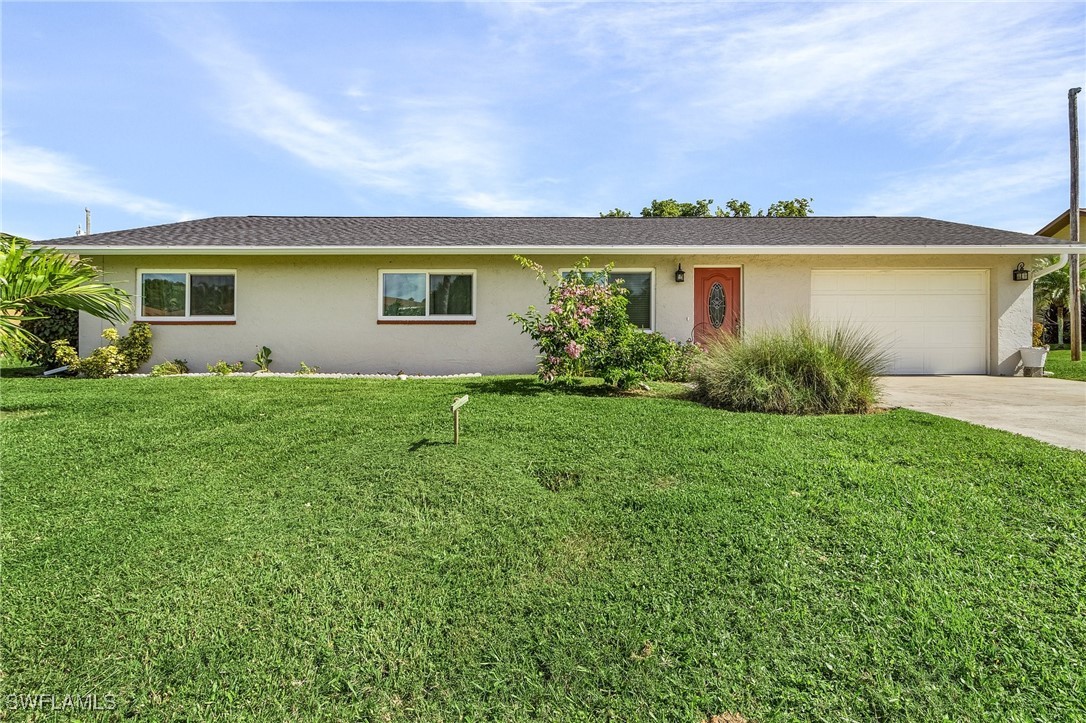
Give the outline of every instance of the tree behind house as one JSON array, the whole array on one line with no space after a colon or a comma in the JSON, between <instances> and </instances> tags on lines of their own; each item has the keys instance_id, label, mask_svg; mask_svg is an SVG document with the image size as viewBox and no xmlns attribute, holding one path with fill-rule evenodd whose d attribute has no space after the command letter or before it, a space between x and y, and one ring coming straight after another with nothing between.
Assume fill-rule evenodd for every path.
<instances>
[{"instance_id":1,"label":"tree behind house","mask_svg":"<svg viewBox=\"0 0 1086 723\"><path fill-rule=\"evenodd\" d=\"M811 198L796 198L789 200L781 200L771 204L767 209L759 209L756 214L752 213L752 207L749 202L731 199L722 207L718 206L713 210L713 199L700 199L693 202L679 202L672 198L661 200L654 199L649 206L643 208L640 215L645 218L699 217L806 217L812 213ZM630 212L617 208L599 214L601 218L627 218L631 216Z\"/></svg>"}]
</instances>

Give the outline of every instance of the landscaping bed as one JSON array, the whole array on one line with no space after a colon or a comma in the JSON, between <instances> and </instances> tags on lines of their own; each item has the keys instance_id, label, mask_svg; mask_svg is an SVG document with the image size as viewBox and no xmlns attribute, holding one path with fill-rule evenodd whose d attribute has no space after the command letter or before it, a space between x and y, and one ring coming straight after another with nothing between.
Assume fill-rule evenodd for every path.
<instances>
[{"instance_id":1,"label":"landscaping bed","mask_svg":"<svg viewBox=\"0 0 1086 723\"><path fill-rule=\"evenodd\" d=\"M0 694L110 694L117 708L102 715L164 719L533 720L705 720L731 712L750 720L942 719L1069 720L1086 716L1086 456L1005 433L904 410L861 416L794 417L723 412L685 401L679 385L653 385L653 393L616 394L589 383L567 393L523 377L390 382L272 377L261 384L165 379L4 379L2 392L3 488ZM449 403L464 393L460 446L453 446Z\"/></svg>"}]
</instances>

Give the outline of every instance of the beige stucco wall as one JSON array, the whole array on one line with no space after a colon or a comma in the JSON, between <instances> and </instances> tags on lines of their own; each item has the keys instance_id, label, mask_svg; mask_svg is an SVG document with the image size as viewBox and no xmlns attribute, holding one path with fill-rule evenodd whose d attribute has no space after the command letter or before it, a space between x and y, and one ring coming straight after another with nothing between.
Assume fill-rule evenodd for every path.
<instances>
[{"instance_id":1,"label":"beige stucco wall","mask_svg":"<svg viewBox=\"0 0 1086 723\"><path fill-rule=\"evenodd\" d=\"M203 371L207 363L252 359L260 345L273 349L273 370L294 371L301 360L326 371L435 373L520 373L534 370L534 351L530 340L507 319L507 313L545 303L545 288L509 256L432 255L252 256L105 256L92 259L104 272L105 280L135 293L137 269L236 269L236 324L231 326L154 326L154 362L185 357L194 371ZM614 261L617 268L655 268L655 327L664 334L685 341L693 328L693 269L699 266L739 266L742 270L742 321L751 330L809 313L812 269L877 268L982 268L990 270L989 372L1009 376L1019 367L1018 348L1029 344L1032 317L1031 284L1011 281L1011 271L1020 260L1030 267L1031 256L937 255L810 255L676 256L613 256L592 258L593 264ZM477 274L477 323L473 325L377 325L379 269L474 269ZM85 316L81 318L80 349L84 355L99 344L103 322ZM537 256L548 268L569 267L579 256ZM672 276L680 260L687 273L686 283L677 284Z\"/></svg>"}]
</instances>

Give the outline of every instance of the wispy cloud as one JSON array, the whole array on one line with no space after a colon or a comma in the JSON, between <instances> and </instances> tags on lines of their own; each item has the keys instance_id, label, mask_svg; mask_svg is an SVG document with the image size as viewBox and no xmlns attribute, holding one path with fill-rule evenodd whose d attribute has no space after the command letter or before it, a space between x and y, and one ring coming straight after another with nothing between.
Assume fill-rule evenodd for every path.
<instances>
[{"instance_id":1,"label":"wispy cloud","mask_svg":"<svg viewBox=\"0 0 1086 723\"><path fill-rule=\"evenodd\" d=\"M1042 122L1036 109L1082 80L1084 39L1081 16L1070 3L851 3L798 5L697 4L569 6L507 4L480 6L521 51L531 45L561 44L591 63L624 72L625 81L611 89L642 97L644 112L673 120L688 129L701 122L718 136L747 133L777 119L825 113L858 121L896 119L917 132L956 135L967 131L1021 132Z\"/></svg>"},{"instance_id":2,"label":"wispy cloud","mask_svg":"<svg viewBox=\"0 0 1086 723\"><path fill-rule=\"evenodd\" d=\"M851 129L888 144L886 157L900 163L903 150L916 149L915 161L930 164L899 175L873 169L875 190L851 212L949 214L953 217L972 207L970 188L989 194L992 204L1020 202L1060 177L1050 157L1066 143L1066 88L1081 85L1086 65L1086 33L1081 5L1074 3L921 3L580 5L506 4L476 6L509 42L508 50L523 56L560 46L611 80L602 92L628 97L642 125L652 125L673 159L721 151L749 142L772 144L774 134L789 133L788 142L813 144ZM846 141L837 149L846 165L851 151ZM1023 209L1011 209L1007 218L1028 216Z\"/></svg>"},{"instance_id":3,"label":"wispy cloud","mask_svg":"<svg viewBox=\"0 0 1086 723\"><path fill-rule=\"evenodd\" d=\"M1025 188L1031 195L1049 191L1062 200L1067 180L1066 155L1050 153L1043 157L1006 161L999 160L982 164L974 160L953 163L917 172L897 174L883 182L878 189L858 201L849 213L883 215L925 215L946 218L960 216L964 210L983 210L986 216L993 219L991 223L1032 234L1040 225L1035 214L1039 211L1043 218L1058 211L1058 207L1033 209L1034 214L1023 213L1031 209L1007 207L1003 200L1010 194L1021 194Z\"/></svg>"},{"instance_id":4,"label":"wispy cloud","mask_svg":"<svg viewBox=\"0 0 1086 723\"><path fill-rule=\"evenodd\" d=\"M256 55L245 48L211 15L194 18L190 13L182 19L183 35L173 26L167 33L208 72L219 90L215 107L226 122L351 187L418 197L436 197L474 212L498 214L531 214L539 205L529 194L519 194L507 168L512 150L503 140L508 134L494 116L475 98L452 95L424 98L370 97L366 88L355 85L343 91L343 97L369 103L349 113L338 112L279 77ZM191 32L193 23L200 24L199 32ZM369 113L379 101L378 113Z\"/></svg>"},{"instance_id":5,"label":"wispy cloud","mask_svg":"<svg viewBox=\"0 0 1086 723\"><path fill-rule=\"evenodd\" d=\"M119 188L92 169L69 156L40 147L21 144L5 135L3 139L3 161L0 165L0 187L16 186L43 196L57 198L83 205L112 207L152 221L179 221L197 217L195 213L166 202L131 193Z\"/></svg>"}]
</instances>

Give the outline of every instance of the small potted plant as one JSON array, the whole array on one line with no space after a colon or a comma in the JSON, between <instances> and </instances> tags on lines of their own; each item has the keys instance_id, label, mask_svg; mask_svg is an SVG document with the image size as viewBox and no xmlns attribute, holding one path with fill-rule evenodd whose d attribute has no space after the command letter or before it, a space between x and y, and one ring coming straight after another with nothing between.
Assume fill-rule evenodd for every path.
<instances>
[{"instance_id":1,"label":"small potted plant","mask_svg":"<svg viewBox=\"0 0 1086 723\"><path fill-rule=\"evenodd\" d=\"M1049 349L1048 345L1042 345L1041 341L1044 328L1042 324L1035 322L1032 328L1032 347L1024 347L1020 349L1021 358L1023 363L1025 376L1043 376L1043 371Z\"/></svg>"}]
</instances>

